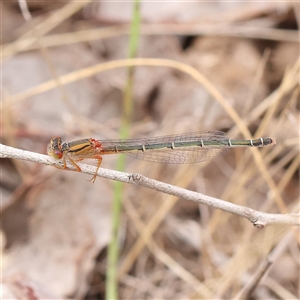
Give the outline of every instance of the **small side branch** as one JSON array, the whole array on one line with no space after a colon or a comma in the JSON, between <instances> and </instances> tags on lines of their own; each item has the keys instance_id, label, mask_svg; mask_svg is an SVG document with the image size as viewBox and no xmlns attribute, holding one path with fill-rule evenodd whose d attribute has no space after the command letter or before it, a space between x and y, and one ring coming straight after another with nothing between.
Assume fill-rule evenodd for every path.
<instances>
[{"instance_id":1,"label":"small side branch","mask_svg":"<svg viewBox=\"0 0 300 300\"><path fill-rule=\"evenodd\" d=\"M179 197L196 202L218 209L234 214L247 219L257 228L262 228L267 225L275 224L290 225L300 225L300 214L271 214L258 211L244 206L238 205L199 193L191 191L178 187L148 178L139 174L135 174L125 173L107 169L101 168L97 171L97 176L109 179L116 180L126 183L133 184L156 190L161 192ZM0 158L11 158L24 160L57 167L61 169L62 165L61 162L49 156L37 153L14 148L0 144ZM94 175L96 171L96 167L84 164L77 164L80 166L82 173ZM76 171L76 168L72 164L67 163L68 170Z\"/></svg>"}]
</instances>

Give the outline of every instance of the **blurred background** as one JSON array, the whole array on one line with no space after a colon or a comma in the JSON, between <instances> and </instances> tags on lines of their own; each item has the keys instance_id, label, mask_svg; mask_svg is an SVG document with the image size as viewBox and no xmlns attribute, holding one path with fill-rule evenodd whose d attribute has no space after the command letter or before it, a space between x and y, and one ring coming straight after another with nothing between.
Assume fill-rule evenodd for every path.
<instances>
[{"instance_id":1,"label":"blurred background","mask_svg":"<svg viewBox=\"0 0 300 300\"><path fill-rule=\"evenodd\" d=\"M136 57L166 59L185 64L198 70L222 96L221 100L216 99L209 88L181 70L164 65L135 67L132 93L133 113L130 131L131 138L216 130L225 131L231 139L243 139L242 126L246 126L254 138L268 136L276 139L276 146L259 149L262 165L258 165L252 150L245 148L232 150L226 155L209 162L187 165L165 165L127 159L125 172L135 173L264 212L275 213L298 213L299 206L299 3L284 1L279 3L263 2L152 2L140 1L141 26ZM3 144L40 153L46 153L47 144L52 136L61 136L66 142L83 138L118 139L124 107L123 95L127 80L127 68L115 68L102 72L95 71L95 66L128 58L130 25L133 13L134 2L92 1L28 1L27 6L16 1L1 2L2 62L1 139ZM282 226L270 226L260 231L242 218L198 204L137 186L125 185L122 192L123 209L119 234L120 254L118 266L119 299L232 299L244 294L244 299L299 299L299 229ZM18 160L1 159L1 222L3 299L103 299L105 295L105 282L107 259L107 247L111 239L111 211L114 188L113 182L99 177L94 184L88 182L89 175L59 170L51 167ZM116 170L117 155L104 156L101 167ZM68 73L73 78L67 85L64 80ZM232 110L237 113L238 118L233 117ZM260 273L265 275L260 282Z\"/></svg>"}]
</instances>

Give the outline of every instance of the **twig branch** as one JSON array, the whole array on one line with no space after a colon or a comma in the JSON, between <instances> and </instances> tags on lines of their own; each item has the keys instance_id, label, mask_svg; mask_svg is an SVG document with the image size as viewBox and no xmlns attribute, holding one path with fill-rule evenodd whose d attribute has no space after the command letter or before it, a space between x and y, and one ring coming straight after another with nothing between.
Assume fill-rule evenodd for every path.
<instances>
[{"instance_id":1,"label":"twig branch","mask_svg":"<svg viewBox=\"0 0 300 300\"><path fill-rule=\"evenodd\" d=\"M196 202L218 209L246 218L257 228L262 228L267 225L275 224L290 225L300 225L300 214L274 214L264 213L244 206L238 205L212 197L178 187L148 178L139 174L132 174L101 168L98 171L97 176L109 179L116 180L126 183L133 184L145 187ZM19 149L0 144L0 158L11 158L24 160L62 168L62 163L49 156ZM96 167L84 164L77 164L80 166L82 173L93 175L95 175ZM76 171L75 167L67 162L68 170Z\"/></svg>"}]
</instances>

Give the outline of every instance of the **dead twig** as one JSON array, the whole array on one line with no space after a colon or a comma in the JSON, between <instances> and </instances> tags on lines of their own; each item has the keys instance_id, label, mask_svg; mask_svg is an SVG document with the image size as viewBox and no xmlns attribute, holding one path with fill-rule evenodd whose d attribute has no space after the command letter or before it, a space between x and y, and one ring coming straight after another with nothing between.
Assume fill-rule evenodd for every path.
<instances>
[{"instance_id":1,"label":"dead twig","mask_svg":"<svg viewBox=\"0 0 300 300\"><path fill-rule=\"evenodd\" d=\"M133 174L100 168L97 173L97 176L109 179L116 180L126 183L134 184L152 189L189 200L193 201L221 210L246 218L257 228L262 228L267 225L275 224L290 225L300 225L300 218L299 214L271 214L258 211L244 206L238 205L199 193L191 191L165 183L148 178L139 174ZM61 162L49 156L33 152L23 150L0 144L0 158L11 158L24 160L62 168ZM83 164L77 164L80 166L82 173L94 175L97 167ZM67 168L70 170L76 171L75 167L71 164L67 164Z\"/></svg>"}]
</instances>

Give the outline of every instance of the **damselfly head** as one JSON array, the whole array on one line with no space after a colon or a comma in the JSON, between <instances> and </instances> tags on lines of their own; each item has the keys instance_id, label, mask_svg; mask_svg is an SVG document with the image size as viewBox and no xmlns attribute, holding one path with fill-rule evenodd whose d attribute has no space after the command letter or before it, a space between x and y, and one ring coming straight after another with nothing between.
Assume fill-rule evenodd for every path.
<instances>
[{"instance_id":1,"label":"damselfly head","mask_svg":"<svg viewBox=\"0 0 300 300\"><path fill-rule=\"evenodd\" d=\"M54 137L56 138L51 138L51 139L47 147L47 154L51 156L56 159L61 159L63 155L63 152L61 146L62 142L60 137Z\"/></svg>"}]
</instances>

